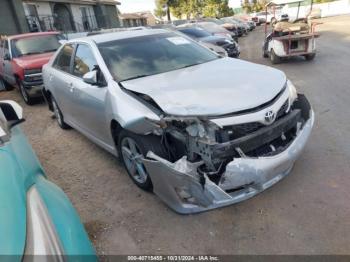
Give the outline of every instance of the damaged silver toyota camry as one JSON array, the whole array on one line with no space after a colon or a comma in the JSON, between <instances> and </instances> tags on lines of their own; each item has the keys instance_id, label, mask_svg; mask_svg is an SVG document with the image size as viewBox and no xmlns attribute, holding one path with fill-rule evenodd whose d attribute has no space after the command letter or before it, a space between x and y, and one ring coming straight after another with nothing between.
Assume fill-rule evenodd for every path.
<instances>
[{"instance_id":1,"label":"damaged silver toyota camry","mask_svg":"<svg viewBox=\"0 0 350 262\"><path fill-rule=\"evenodd\" d=\"M154 191L166 204L179 213L195 213L236 203L251 197L275 184L289 173L308 140L314 121L314 113L305 95L299 94L283 72L269 67L229 58L224 58L184 36L164 30L138 30L104 34L69 41L61 47L43 69L44 88L43 92L50 108L55 113L59 126L65 129L73 127L97 144L120 158L133 182L142 189Z\"/></svg>"}]
</instances>

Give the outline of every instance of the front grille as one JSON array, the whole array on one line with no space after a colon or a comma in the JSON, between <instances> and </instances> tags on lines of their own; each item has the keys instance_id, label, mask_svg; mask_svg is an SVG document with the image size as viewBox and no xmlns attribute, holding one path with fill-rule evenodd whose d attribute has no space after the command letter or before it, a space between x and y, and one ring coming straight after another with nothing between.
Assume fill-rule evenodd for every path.
<instances>
[{"instance_id":1,"label":"front grille","mask_svg":"<svg viewBox=\"0 0 350 262\"><path fill-rule=\"evenodd\" d=\"M24 71L24 81L29 82L42 82L42 70L40 69L29 69Z\"/></svg>"},{"instance_id":2,"label":"front grille","mask_svg":"<svg viewBox=\"0 0 350 262\"><path fill-rule=\"evenodd\" d=\"M222 141L227 139L230 140L236 139L247 135L256 131L265 126L264 124L257 122L252 122L248 123L245 123L231 126L227 126L223 128L223 132L221 134L222 139L220 140ZM276 116L276 120L280 119L285 116L288 112L287 112L289 105L289 100L287 99L283 105L282 105L278 111Z\"/></svg>"}]
</instances>

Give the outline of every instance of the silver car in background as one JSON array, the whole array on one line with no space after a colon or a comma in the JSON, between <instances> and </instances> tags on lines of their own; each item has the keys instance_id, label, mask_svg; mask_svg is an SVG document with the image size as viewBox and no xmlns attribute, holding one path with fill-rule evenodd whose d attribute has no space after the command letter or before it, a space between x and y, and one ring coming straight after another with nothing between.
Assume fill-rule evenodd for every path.
<instances>
[{"instance_id":1,"label":"silver car in background","mask_svg":"<svg viewBox=\"0 0 350 262\"><path fill-rule=\"evenodd\" d=\"M314 115L310 105L304 95L298 94L294 86L281 71L268 67L230 58L223 58L189 39L175 33L164 30L150 30L110 33L72 40L61 47L43 70L44 92L50 109L55 113L59 126L65 129L73 127L97 144L120 158L133 182L141 188L154 191L166 204L179 213L194 213L228 205L247 199L268 188L286 176L291 170L295 161L301 153L311 132L314 120Z\"/></svg>"}]
</instances>

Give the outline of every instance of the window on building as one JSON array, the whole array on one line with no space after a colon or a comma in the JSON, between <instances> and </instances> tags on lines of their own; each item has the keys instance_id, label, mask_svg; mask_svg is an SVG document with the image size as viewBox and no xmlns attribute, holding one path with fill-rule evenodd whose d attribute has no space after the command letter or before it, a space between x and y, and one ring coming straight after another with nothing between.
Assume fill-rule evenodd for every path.
<instances>
[{"instance_id":1,"label":"window on building","mask_svg":"<svg viewBox=\"0 0 350 262\"><path fill-rule=\"evenodd\" d=\"M60 51L55 60L53 66L55 68L66 72L70 72L70 64L73 53L74 48L73 45L69 44L66 44Z\"/></svg>"},{"instance_id":2,"label":"window on building","mask_svg":"<svg viewBox=\"0 0 350 262\"><path fill-rule=\"evenodd\" d=\"M97 64L96 60L90 48L86 45L78 45L76 52L75 58L74 59L73 74L79 77L81 77L85 74L93 70L94 68Z\"/></svg>"}]
</instances>

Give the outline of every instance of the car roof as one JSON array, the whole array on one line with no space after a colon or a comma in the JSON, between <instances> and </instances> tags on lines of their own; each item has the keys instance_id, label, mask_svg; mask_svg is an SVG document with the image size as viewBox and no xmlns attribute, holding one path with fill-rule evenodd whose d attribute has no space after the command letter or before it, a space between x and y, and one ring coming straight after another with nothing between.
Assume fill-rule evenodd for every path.
<instances>
[{"instance_id":1,"label":"car roof","mask_svg":"<svg viewBox=\"0 0 350 262\"><path fill-rule=\"evenodd\" d=\"M6 37L11 40L16 39L20 39L29 37L38 36L53 35L60 34L60 32L55 31L52 31L48 32L40 32L30 33L20 34L8 36Z\"/></svg>"},{"instance_id":2,"label":"car roof","mask_svg":"<svg viewBox=\"0 0 350 262\"><path fill-rule=\"evenodd\" d=\"M146 29L142 30L124 31L117 32L114 32L99 34L85 37L73 39L68 42L73 43L80 40L85 41L93 41L97 43L102 43L111 41L124 39L137 37L144 36L160 34L165 33L169 33L170 31L169 30L159 29Z\"/></svg>"}]
</instances>

